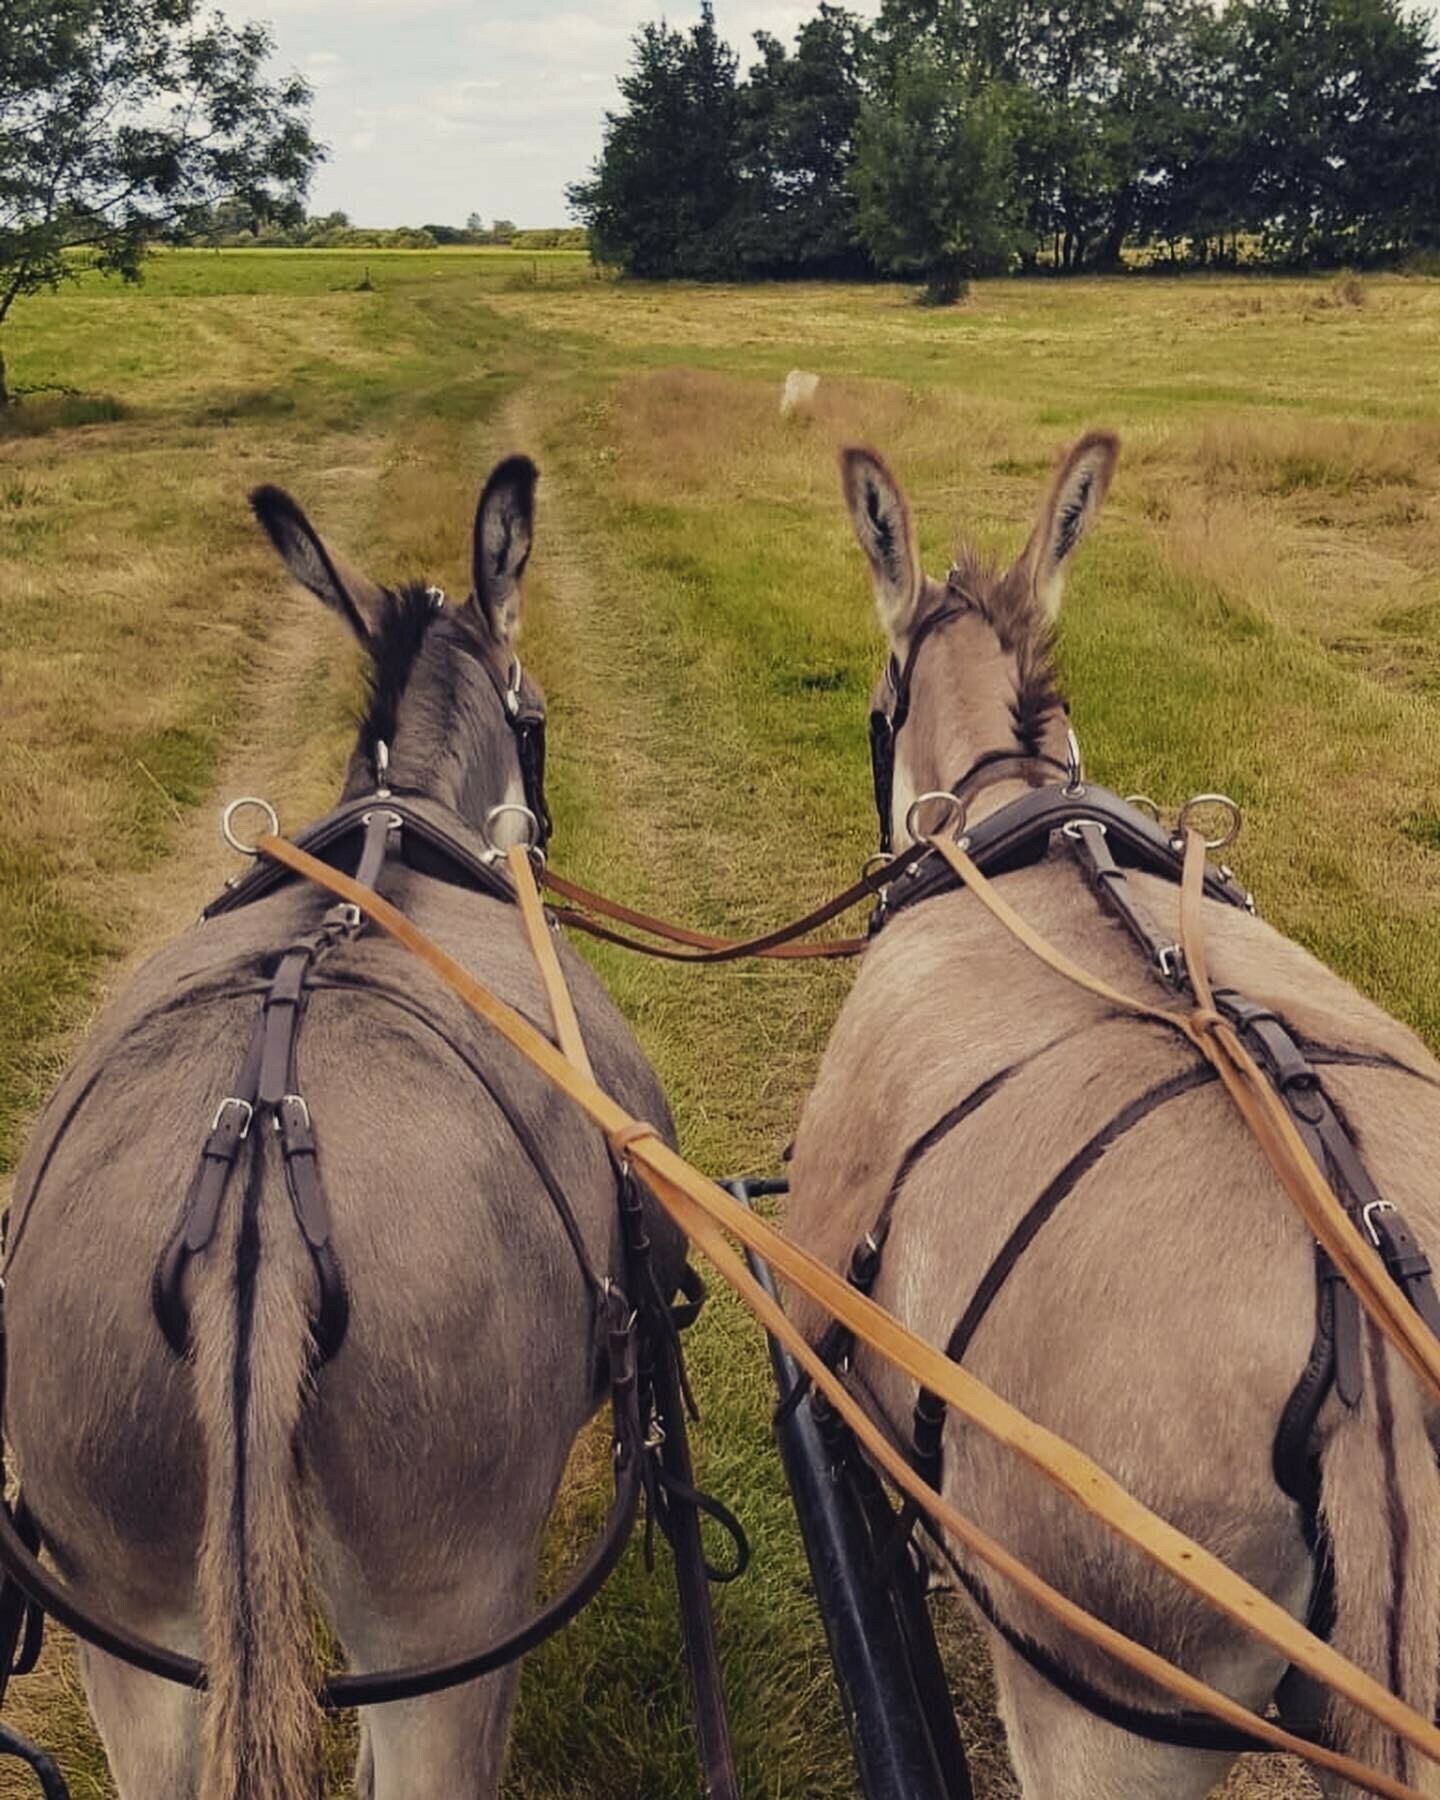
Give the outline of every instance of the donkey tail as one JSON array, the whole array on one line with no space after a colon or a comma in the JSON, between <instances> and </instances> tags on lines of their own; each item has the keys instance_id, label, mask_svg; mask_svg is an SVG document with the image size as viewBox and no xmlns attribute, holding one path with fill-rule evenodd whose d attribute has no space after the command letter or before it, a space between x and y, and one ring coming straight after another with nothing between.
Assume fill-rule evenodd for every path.
<instances>
[{"instance_id":1,"label":"donkey tail","mask_svg":"<svg viewBox=\"0 0 1440 1800\"><path fill-rule=\"evenodd\" d=\"M218 1239L197 1266L191 1315L196 1401L206 1465L206 1512L198 1575L209 1679L202 1800L305 1800L319 1792L320 1773L315 1645L306 1591L305 1500L296 1454L296 1438L310 1382L309 1271L298 1233L266 1216L268 1132L256 1132L241 1206L226 1208L237 1219L229 1257Z\"/></svg>"},{"instance_id":2,"label":"donkey tail","mask_svg":"<svg viewBox=\"0 0 1440 1800\"><path fill-rule=\"evenodd\" d=\"M1356 1408L1339 1419L1322 1453L1322 1508L1333 1560L1336 1613L1333 1641L1338 1650L1428 1718L1435 1716L1440 1645L1440 1488L1419 1385L1373 1324L1367 1320L1364 1396ZM1440 1794L1440 1769L1358 1709L1335 1699L1330 1710L1331 1734L1341 1750L1428 1793ZM1362 1791L1346 1786L1337 1791L1347 1797Z\"/></svg>"}]
</instances>

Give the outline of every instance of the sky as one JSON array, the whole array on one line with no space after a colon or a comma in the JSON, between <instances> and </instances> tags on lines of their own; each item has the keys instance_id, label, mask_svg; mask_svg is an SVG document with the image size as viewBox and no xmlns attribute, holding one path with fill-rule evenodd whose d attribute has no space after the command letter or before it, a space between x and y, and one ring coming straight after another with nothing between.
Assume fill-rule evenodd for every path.
<instances>
[{"instance_id":1,"label":"sky","mask_svg":"<svg viewBox=\"0 0 1440 1800\"><path fill-rule=\"evenodd\" d=\"M270 25L277 47L272 70L301 72L315 88L314 128L331 153L311 186L311 212L346 211L356 225L378 227L433 222L460 226L471 212L533 228L570 223L563 189L588 173L600 149L605 110L618 105L616 79L629 65L632 36L643 22L664 15L673 26L686 27L700 15L697 0L443 0L228 0L230 16L260 18ZM814 5L716 0L717 27L749 67L755 29L767 29L788 43Z\"/></svg>"}]
</instances>

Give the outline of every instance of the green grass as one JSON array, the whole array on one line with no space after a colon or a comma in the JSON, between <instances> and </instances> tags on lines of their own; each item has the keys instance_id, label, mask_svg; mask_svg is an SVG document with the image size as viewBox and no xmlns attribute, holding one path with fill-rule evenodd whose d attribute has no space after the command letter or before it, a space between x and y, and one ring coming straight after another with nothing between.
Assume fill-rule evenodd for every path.
<instances>
[{"instance_id":1,"label":"green grass","mask_svg":"<svg viewBox=\"0 0 1440 1800\"><path fill-rule=\"evenodd\" d=\"M927 564L940 571L959 532L1000 553L1019 548L1056 452L1083 425L1115 426L1125 446L1113 499L1070 584L1060 649L1087 758L1101 778L1173 805L1200 787L1230 790L1248 815L1236 861L1267 912L1440 1046L1440 427L1440 282L1377 277L1339 303L1332 283L1250 278L982 284L969 306L937 313L877 286L647 289L596 281L580 259L540 257L533 282L506 252L197 252L159 258L139 292L95 279L17 312L6 348L18 387L64 384L114 413L61 419L44 393L18 410L44 426L0 439L0 651L17 777L0 824L0 1158L137 926L139 898L170 881L189 817L216 805L219 771L250 736L296 816L319 808L343 758L353 665L309 619L246 523L242 495L257 479L285 480L339 545L386 578L423 574L460 588L475 484L495 455L529 447L544 468L525 651L548 689L559 866L639 905L720 929L753 930L814 903L851 877L873 842L864 714L881 653L861 565L837 500L836 443L865 438L889 455L915 500ZM769 1376L752 1329L719 1297L694 1337L702 1479L741 1511L757 1548L753 1571L717 1601L747 1794L827 1800L854 1792L841 1727L768 1428ZM848 977L832 967L675 970L598 949L595 959L664 1076L691 1159L715 1171L776 1169ZM518 1800L695 1792L673 1597L631 1555L595 1607L526 1666L507 1792ZM52 1671L28 1718L84 1774L76 1795L105 1792L77 1702ZM983 1737L987 1794L1008 1791L965 1634L946 1625L973 1742ZM551 1573L603 1509L603 1489L580 1478L553 1536ZM797 363L825 376L814 420L778 420L779 380ZM284 707L266 706L270 671L294 663Z\"/></svg>"}]
</instances>

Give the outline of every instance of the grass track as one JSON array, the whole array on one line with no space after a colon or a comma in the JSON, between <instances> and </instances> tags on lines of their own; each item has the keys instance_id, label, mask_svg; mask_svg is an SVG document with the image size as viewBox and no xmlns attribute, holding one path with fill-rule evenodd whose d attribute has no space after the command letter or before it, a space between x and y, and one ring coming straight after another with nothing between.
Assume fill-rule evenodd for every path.
<instances>
[{"instance_id":1,"label":"grass track","mask_svg":"<svg viewBox=\"0 0 1440 1800\"><path fill-rule=\"evenodd\" d=\"M758 928L847 880L871 845L863 712L879 653L859 565L835 496L833 446L853 435L887 451L916 498L928 562L939 568L960 526L995 550L1017 548L1055 451L1083 423L1114 424L1126 442L1116 494L1071 586L1061 648L1087 753L1101 778L1173 801L1202 786L1227 787L1248 809L1239 862L1267 911L1440 1046L1440 563L1439 284L1370 281L1357 307L1326 282L1214 281L994 285L959 312L922 313L894 289L615 289L554 258L535 282L497 258L378 253L167 256L138 295L94 283L21 312L9 357L20 386L63 381L109 397L118 418L0 443L0 667L18 796L0 827L0 975L17 1002L0 1026L0 1168L66 1040L132 943L160 928L194 811L255 768L296 819L319 808L342 754L352 668L336 637L286 624L307 602L286 588L243 517L242 490L259 478L289 482L325 530L383 577L424 573L457 587L476 480L503 449L533 448L546 472L526 653L549 690L561 865L628 898L708 925ZM757 1544L757 1569L721 1599L721 1629L749 1795L838 1797L854 1790L765 1423L765 1371L748 1330L718 1303L692 1352L704 1404L702 1478L742 1507ZM774 1168L847 977L834 969L677 971L598 951L597 961L664 1074L692 1158L713 1169ZM507 1792L518 1797L686 1795L695 1791L672 1599L631 1557L593 1611L528 1665ZM107 1791L74 1696L54 1667L29 1709L45 1739L68 1744L77 1800ZM774 415L779 375L798 362L827 375L816 420L786 427ZM581 1479L568 1495L556 1545L598 1517L603 1497ZM298 702L267 713L262 696L278 676ZM984 1792L1008 1792L990 1736ZM973 1671L969 1730L985 1732Z\"/></svg>"}]
</instances>

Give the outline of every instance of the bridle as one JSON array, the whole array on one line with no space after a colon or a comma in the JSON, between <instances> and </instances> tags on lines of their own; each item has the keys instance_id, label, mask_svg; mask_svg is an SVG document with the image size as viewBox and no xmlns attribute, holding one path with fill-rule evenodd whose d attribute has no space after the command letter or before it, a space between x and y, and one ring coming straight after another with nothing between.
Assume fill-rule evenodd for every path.
<instances>
[{"instance_id":1,"label":"bridle","mask_svg":"<svg viewBox=\"0 0 1440 1800\"><path fill-rule=\"evenodd\" d=\"M873 789L878 819L880 853L887 857L894 851L892 818L897 739L910 714L914 673L920 651L937 631L961 618L977 614L979 609L962 592L955 569L947 578L947 594L953 597L919 622L911 637L903 663L892 653L883 679L893 698L890 709L872 708L869 725ZM966 803L982 787L999 780L1022 779L1034 788L1052 780L1055 770L1065 770L1073 783L1078 779L1076 758L1067 765L1041 753L1011 752L999 749L983 753L952 787L920 795L910 808L910 836L921 837L916 816L922 802L947 802L958 830L963 823Z\"/></svg>"},{"instance_id":2,"label":"bridle","mask_svg":"<svg viewBox=\"0 0 1440 1800\"><path fill-rule=\"evenodd\" d=\"M504 801L488 810L481 830L489 841L493 824L507 814L527 816L530 824L528 847L544 856L554 830L545 792L546 714L535 684L527 682L519 657L512 656L506 676L500 677L493 660L459 638L454 646L479 664L495 692L514 740L522 781L523 805ZM374 798L384 800L408 790L393 788L389 779L390 745L377 739L373 756ZM426 590L437 613L447 603L443 590L433 586ZM473 603L473 594L464 604Z\"/></svg>"},{"instance_id":3,"label":"bridle","mask_svg":"<svg viewBox=\"0 0 1440 1800\"><path fill-rule=\"evenodd\" d=\"M546 799L544 785L546 754L546 713L533 684L526 685L520 660L514 657L503 684L496 676L492 665L487 661L484 665L500 698L506 719L514 738L521 774L525 808L534 821L535 833L530 848L546 852L553 830L553 823ZM501 812L502 808L491 808L486 825Z\"/></svg>"}]
</instances>

